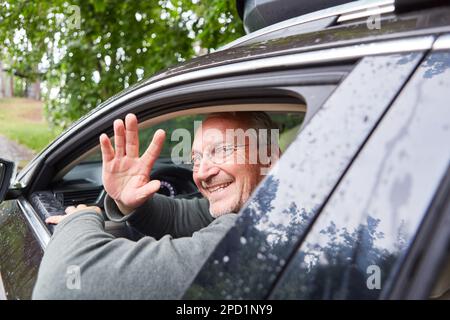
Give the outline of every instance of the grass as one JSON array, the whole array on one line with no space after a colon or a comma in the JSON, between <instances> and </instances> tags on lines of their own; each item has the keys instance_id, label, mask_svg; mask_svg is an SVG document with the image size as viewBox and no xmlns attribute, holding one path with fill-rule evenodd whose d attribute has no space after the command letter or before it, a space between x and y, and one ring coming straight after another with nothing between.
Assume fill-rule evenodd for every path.
<instances>
[{"instance_id":1,"label":"grass","mask_svg":"<svg viewBox=\"0 0 450 320\"><path fill-rule=\"evenodd\" d=\"M27 147L36 153L40 151L52 141L61 131L61 129L52 129L43 116L43 102L24 98L8 98L6 99L0 99L0 134L1 134Z\"/></svg>"}]
</instances>

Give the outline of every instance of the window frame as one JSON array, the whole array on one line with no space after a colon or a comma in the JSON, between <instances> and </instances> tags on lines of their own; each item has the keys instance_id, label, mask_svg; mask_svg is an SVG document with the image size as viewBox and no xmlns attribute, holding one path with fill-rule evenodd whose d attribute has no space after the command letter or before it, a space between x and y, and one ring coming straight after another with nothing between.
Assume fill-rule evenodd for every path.
<instances>
[{"instance_id":1,"label":"window frame","mask_svg":"<svg viewBox=\"0 0 450 320\"><path fill-rule=\"evenodd\" d=\"M310 95L321 96L316 104L321 104L332 92L339 82L348 72L352 67L349 63L332 68L328 67L321 68L318 77L311 77L311 68L280 71L222 78L185 85L142 97L114 110L88 125L67 140L54 152L47 157L42 169L38 172L28 191L45 189L52 176L73 160L98 144L98 137L101 133L105 133L109 136L113 135L112 123L116 119L125 117L129 113L135 113L140 121L146 121L151 118L159 117L170 113L210 106L267 103L289 103L298 104L305 100L301 93L301 88L311 88L314 92ZM325 95L317 89L327 87Z\"/></svg>"},{"instance_id":2,"label":"window frame","mask_svg":"<svg viewBox=\"0 0 450 320\"><path fill-rule=\"evenodd\" d=\"M94 119L68 138L48 155L19 200L19 205L35 231L42 247L45 248L50 238L50 234L44 223L30 203L28 198L34 191L47 190L55 174L86 151L98 145L98 136L103 133L113 136L112 122L118 118L123 118L130 112L135 113L140 121L159 117L176 112L183 112L190 109L228 105L266 103L284 103L295 104L304 103L305 99L301 93L304 89L315 98L315 104L319 105L330 96L338 84L354 66L349 62L331 67L327 66L289 70L281 70L214 79L191 84L187 84L172 88L153 94L149 94L129 102L122 106L99 118L91 115ZM312 71L317 76L312 76ZM317 109L312 106L311 110Z\"/></svg>"}]
</instances>

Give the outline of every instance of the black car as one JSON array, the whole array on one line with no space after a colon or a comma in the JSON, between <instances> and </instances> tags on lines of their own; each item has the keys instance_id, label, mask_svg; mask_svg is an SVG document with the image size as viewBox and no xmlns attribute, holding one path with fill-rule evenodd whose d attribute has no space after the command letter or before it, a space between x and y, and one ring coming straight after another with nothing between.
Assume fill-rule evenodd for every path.
<instances>
[{"instance_id":1,"label":"black car","mask_svg":"<svg viewBox=\"0 0 450 320\"><path fill-rule=\"evenodd\" d=\"M49 215L60 214L67 205L86 203L102 206L105 194L101 179L101 162L98 139L102 132L113 135L112 121L131 112L136 114L141 124L140 142L145 146L157 128L165 128L170 138L173 127L192 131L192 123L206 113L257 110L267 111L280 126L283 156L257 188L241 212L237 223L218 246L184 296L189 299L441 299L450 297L450 8L447 1L381 1L356 1L289 19L257 30L213 53L196 58L143 81L106 101L70 127L15 176L12 164L5 161L0 165L1 181L0 230L0 299L30 299L41 257L54 229L43 221ZM188 162L171 162L171 140L151 174L163 182L160 192L171 197L199 197ZM107 222L107 229L116 236L134 239L141 236L127 225ZM244 18L251 17L255 7L241 6ZM247 25L247 31L257 28Z\"/></svg>"}]
</instances>

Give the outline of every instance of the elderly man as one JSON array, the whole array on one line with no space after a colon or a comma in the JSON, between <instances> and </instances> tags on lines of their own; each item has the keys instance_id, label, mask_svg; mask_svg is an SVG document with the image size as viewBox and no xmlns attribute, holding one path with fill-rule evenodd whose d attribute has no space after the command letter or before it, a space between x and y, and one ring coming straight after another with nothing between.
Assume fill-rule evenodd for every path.
<instances>
[{"instance_id":1,"label":"elderly man","mask_svg":"<svg viewBox=\"0 0 450 320\"><path fill-rule=\"evenodd\" d=\"M98 207L87 207L83 205L66 208L67 215L51 217L46 222L58 224L43 257L33 295L33 299L175 299L181 297L219 242L235 222L239 211L263 176L261 172L272 165L273 161L265 163L248 161L253 150L248 140L241 144L236 143L236 136L230 141L226 138L230 129L275 129L274 124L264 112L210 114L196 133L192 147L193 179L205 199L173 199L156 194L161 182L149 179L149 174L161 151L165 136L164 130L157 130L152 141L145 153L139 158L138 127L137 118L132 114L126 115L125 124L120 120L114 121L115 151L105 133L100 137L103 165L103 183L108 195L105 201L105 212L111 221L126 221L147 236L135 242L124 238L116 238L104 231L104 221ZM258 141L258 146L267 145L265 141ZM278 159L272 154L271 159Z\"/></svg>"}]
</instances>

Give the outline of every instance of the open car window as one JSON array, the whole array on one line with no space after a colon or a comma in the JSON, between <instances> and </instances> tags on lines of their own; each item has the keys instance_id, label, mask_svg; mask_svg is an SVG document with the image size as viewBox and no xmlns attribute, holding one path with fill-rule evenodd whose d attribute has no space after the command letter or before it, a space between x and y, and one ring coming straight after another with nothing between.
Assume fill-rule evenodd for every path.
<instances>
[{"instance_id":1,"label":"open car window","mask_svg":"<svg viewBox=\"0 0 450 320\"><path fill-rule=\"evenodd\" d=\"M139 134L139 146L140 154L141 156L150 143L155 132L159 129L163 129L167 133L167 137L160 155L160 158L170 159L172 151L179 141L170 138L172 135L173 131L179 129L188 130L191 136L194 137L194 122L203 121L206 115L189 115L187 116L180 116L147 128L140 129ZM267 112L271 118L278 126L280 135L279 143L281 151L284 152L296 136L303 122L305 114L304 112ZM101 161L101 152L97 149L95 152L89 155L79 163L81 164Z\"/></svg>"},{"instance_id":2,"label":"open car window","mask_svg":"<svg viewBox=\"0 0 450 320\"><path fill-rule=\"evenodd\" d=\"M179 154L174 151L180 143L180 137L176 133L182 131L192 138L188 143L190 148L193 139L196 125L205 119L208 114L201 113L175 116L161 122L143 121L140 125L139 133L140 155L146 150L151 141L156 130L164 129L166 133L166 138L163 149L158 160L155 164L151 174L153 179L161 180L161 186L159 193L166 196L183 198L202 197L194 183L192 176L191 150L186 150L183 158L178 158ZM102 163L100 147L96 146L93 150L88 151L83 159L58 180L53 183L53 192L59 200L66 206L84 203L102 206L105 194L103 190L101 176ZM297 135L305 117L304 106L299 104L296 108L292 106L286 111L268 111L267 113L276 124L279 131L279 143L281 151L284 152Z\"/></svg>"},{"instance_id":3,"label":"open car window","mask_svg":"<svg viewBox=\"0 0 450 320\"><path fill-rule=\"evenodd\" d=\"M113 137L112 124L115 119L124 117L129 113L135 113L139 121L141 152L147 148L150 139L158 128L162 127L166 129L166 143L171 135L174 126L182 123L187 124L189 128L177 128L192 131L194 127L191 121L203 118L206 114L216 113L250 111L265 111L279 126L279 143L283 153L299 133L303 131L311 120L341 81L353 67L350 63L336 66L326 66L265 73L240 77L236 76L224 79L215 79L199 84L190 84L161 94L164 98L156 98L152 95L142 97L138 102L115 109L79 132L65 143L52 158L42 174L46 178L39 180L30 193L30 203L42 221L49 215L59 214L44 211L46 207L64 206L81 204L96 205L102 208L106 194L102 184L102 165L98 136L104 132ZM155 164L151 173L152 178L165 181L158 192L166 196L185 198L201 197L193 181L191 166L185 163L173 163L173 158L167 158L171 144L166 144L170 147L163 150L160 158ZM175 98L179 100L176 104L162 107L167 99L172 102ZM42 223L51 235L53 227ZM189 92L188 98L180 93ZM194 101L192 92L196 93Z\"/></svg>"}]
</instances>

